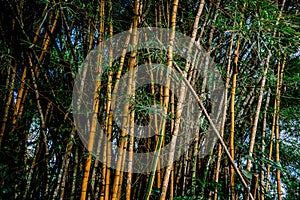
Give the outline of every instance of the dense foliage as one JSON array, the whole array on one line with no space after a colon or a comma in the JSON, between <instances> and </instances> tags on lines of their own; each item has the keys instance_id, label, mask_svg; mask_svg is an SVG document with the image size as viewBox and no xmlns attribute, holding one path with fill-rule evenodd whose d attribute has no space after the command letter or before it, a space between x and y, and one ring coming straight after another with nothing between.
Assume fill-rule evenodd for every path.
<instances>
[{"instance_id":1,"label":"dense foliage","mask_svg":"<svg viewBox=\"0 0 300 200\"><path fill-rule=\"evenodd\" d=\"M206 49L215 62L221 74L226 91L224 114L225 118L221 131L223 139L252 194L257 199L300 199L300 148L299 143L300 125L300 61L299 14L300 4L298 0L286 1L257 0L253 1L199 0L175 1L167 0L120 1L100 0L96 1L78 0L1 0L0 13L0 114L0 199L119 199L246 199L247 191L240 178L233 169L232 164L219 141L208 155L201 159L198 147L202 145L207 129L207 122L195 133L198 139L192 144L190 149L170 166L155 171L152 175L118 171L107 167L90 155L80 139L74 124L72 109L72 94L75 78L80 72L81 65L90 51L107 38L135 27L160 27L172 29L194 38L196 42ZM124 74L132 69L131 60L135 63L151 62L164 64L168 61L184 70L185 62L176 57L170 61L171 51L162 52L146 49L133 54L125 54L125 61L117 60L111 63L109 70L101 77L101 84L98 93L98 118L106 130L109 137L128 148L133 138L123 141L124 135L116 123L109 127L112 88L117 88L118 73ZM136 101L143 103L131 109L128 115L139 124L148 123L146 105L160 104L168 107L169 118L165 127L162 147L170 142L174 134L174 118L179 100L165 95L166 88L158 85L147 86L135 90ZM154 151L160 137L158 133L157 138L146 140L135 138L135 152ZM203 97L203 78L189 79L199 96ZM205 106L209 111L209 104L202 97ZM197 77L189 73L187 77Z\"/></svg>"}]
</instances>

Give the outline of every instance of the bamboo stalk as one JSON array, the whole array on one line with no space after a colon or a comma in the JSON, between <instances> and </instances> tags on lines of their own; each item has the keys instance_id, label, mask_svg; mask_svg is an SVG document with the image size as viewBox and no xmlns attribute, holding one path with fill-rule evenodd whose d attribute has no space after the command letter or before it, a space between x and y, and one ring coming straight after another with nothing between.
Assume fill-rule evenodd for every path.
<instances>
[{"instance_id":1,"label":"bamboo stalk","mask_svg":"<svg viewBox=\"0 0 300 200\"><path fill-rule=\"evenodd\" d=\"M122 123L119 153L117 160L116 169L113 186L112 196L112 200L116 200L117 198L118 192L120 192L121 180L123 172L121 171L124 166L123 164L125 159L126 154L127 138L129 130L128 131L129 119L129 110L130 102L126 102L126 103L123 110L123 119ZM140 1L136 0L134 4L134 16L132 30L132 43L133 49L136 45L138 40L136 27L137 28L138 27L139 17L139 13ZM135 49L131 53L129 61L129 74L128 87L126 92L130 97L132 94L132 90L133 76L137 53Z\"/></svg>"},{"instance_id":2,"label":"bamboo stalk","mask_svg":"<svg viewBox=\"0 0 300 200\"><path fill-rule=\"evenodd\" d=\"M231 67L231 55L230 57L233 47L233 39L234 35L232 35L228 51L227 52L227 64L226 81L224 91L225 89L224 100L224 108L222 122L221 127L221 131L220 135L223 139L224 133L224 129L226 121L227 110L228 104L228 99L227 101L228 95L228 91L230 79ZM219 181L220 168L221 164L222 149L222 145L220 144L218 145L217 162L215 172L215 182L218 183ZM218 196L218 191L216 186L214 196L214 200L217 200Z\"/></svg>"},{"instance_id":3,"label":"bamboo stalk","mask_svg":"<svg viewBox=\"0 0 300 200\"><path fill-rule=\"evenodd\" d=\"M280 163L280 146L279 142L280 138L280 134L279 117L280 103L281 89L283 80L283 76L284 72L286 55L284 55L284 58L283 63L279 62L278 67L279 78L278 93L276 97L277 105L277 109L276 124L275 137L276 141L275 146L276 153L275 158L275 162ZM277 192L277 194L278 200L281 200L282 198L281 182L280 177L280 171L281 171L278 167L276 170Z\"/></svg>"},{"instance_id":4,"label":"bamboo stalk","mask_svg":"<svg viewBox=\"0 0 300 200\"><path fill-rule=\"evenodd\" d=\"M8 90L8 94L6 100L3 116L0 133L0 150L1 148L2 141L5 131L9 114L9 112L13 96L13 90L15 81L16 71L16 65L13 65L15 66L11 69L9 65L7 80L7 83L9 83L7 86ZM11 76L10 74L11 72Z\"/></svg>"},{"instance_id":5,"label":"bamboo stalk","mask_svg":"<svg viewBox=\"0 0 300 200\"><path fill-rule=\"evenodd\" d=\"M266 136L267 118L267 111L269 106L270 98L270 88L267 93L267 97L265 106L263 116L263 120L262 135L262 139L261 146L262 156L265 157L264 155L265 151L265 140ZM261 194L260 196L261 200L264 200L265 198L265 191L264 187L265 183L264 184L265 176L265 170L264 172L265 165L266 164L262 163L262 169L260 175L260 182Z\"/></svg>"},{"instance_id":6,"label":"bamboo stalk","mask_svg":"<svg viewBox=\"0 0 300 200\"><path fill-rule=\"evenodd\" d=\"M236 81L238 73L238 60L240 44L240 37L238 37L235 53L234 52L235 56L233 63L234 66L233 71L232 81L231 92L230 111L230 121L231 119L230 128L230 154L233 160L234 160L235 154L234 136L235 130L235 99L236 85ZM235 173L234 167L232 164L230 167L230 194L231 200L234 200L235 198L235 193L234 189L235 185L234 179Z\"/></svg>"},{"instance_id":7,"label":"bamboo stalk","mask_svg":"<svg viewBox=\"0 0 300 200\"><path fill-rule=\"evenodd\" d=\"M167 190L168 186L169 178L174 157L174 150L177 138L178 130L175 131L175 129L178 129L179 127L181 111L182 111L182 104L183 96L181 97L182 99L180 104L179 102L178 110L179 110L178 114L177 118L175 122L175 127L174 132L172 136L170 150L168 158L168 164L165 173L162 188L160 199L160 200L164 200L166 197ZM170 27L171 31L169 40L170 44L168 47L168 61L167 65L168 67L172 67L173 59L173 47L175 36L176 22L176 18L178 6L178 0L174 0L173 2L170 23L171 21ZM166 99L164 103L164 107L168 104L169 98L169 89L170 81L168 78L164 94L164 95ZM165 107L165 113L167 112L166 108L168 107ZM184 91L184 87L183 89L179 91Z\"/></svg>"}]
</instances>

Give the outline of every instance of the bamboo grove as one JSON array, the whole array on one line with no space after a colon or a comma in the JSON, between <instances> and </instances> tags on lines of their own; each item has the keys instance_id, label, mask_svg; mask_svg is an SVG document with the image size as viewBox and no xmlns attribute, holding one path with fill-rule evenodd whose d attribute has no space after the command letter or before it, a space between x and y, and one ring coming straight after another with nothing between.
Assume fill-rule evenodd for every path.
<instances>
[{"instance_id":1,"label":"bamboo grove","mask_svg":"<svg viewBox=\"0 0 300 200\"><path fill-rule=\"evenodd\" d=\"M1 0L0 36L0 78L1 82L0 95L1 126L0 131L0 199L98 199L102 200L133 199L178 199L260 199L300 199L299 143L300 123L300 61L299 16L300 2L296 0L289 1L283 0L228 1L224 0L122 0L118 1L104 0L91 1L81 0ZM88 53L104 41L123 31L131 32L123 43L137 44L138 40L136 30L141 27L158 27L170 29L168 41L171 45L163 51L147 48L126 53L127 45L119 46L121 56L115 60L111 59L111 52L106 53L110 60L108 69L96 83L93 108L94 117L90 124L90 134L98 134L95 125L99 121L108 140L116 142L121 150L114 156L109 142L99 145L104 159L109 162L115 158L118 169L113 169L99 161L89 151L94 144L88 140L88 149L82 142L74 124L72 102L74 82ZM205 109L199 111L199 127L192 133L195 137L189 148L180 157L175 158L176 139L179 133L178 124L180 120L183 95L177 96L169 89L175 86L167 80L166 85L150 84L137 88L134 83L134 68L141 63L156 63L170 66L182 75L199 98L199 102ZM221 137L205 157L201 157L201 148L205 143L205 137L208 132L209 122L203 111L211 109L206 79L193 72L193 65L175 55L172 45L176 39L176 31L189 36L193 44L201 45L215 62L225 87L219 133ZM152 171L148 173L134 173L132 158L133 152L159 152L170 143L169 161L162 163L154 159L151 163ZM167 119L162 121L155 136L147 138L136 138L130 132L134 131L135 124L147 124L149 120L149 105L160 105ZM122 87L120 80L125 73L130 74L126 93L132 99L123 109L122 128L114 120L114 106L119 103L112 90ZM183 94L190 88L181 88ZM133 102L143 102L138 105Z\"/></svg>"}]
</instances>

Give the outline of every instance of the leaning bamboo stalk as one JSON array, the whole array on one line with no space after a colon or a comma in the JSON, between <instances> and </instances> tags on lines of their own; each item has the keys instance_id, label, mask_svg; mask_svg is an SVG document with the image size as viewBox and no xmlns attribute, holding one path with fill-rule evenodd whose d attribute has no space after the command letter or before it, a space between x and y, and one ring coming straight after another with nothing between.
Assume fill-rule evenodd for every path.
<instances>
[{"instance_id":1,"label":"leaning bamboo stalk","mask_svg":"<svg viewBox=\"0 0 300 200\"><path fill-rule=\"evenodd\" d=\"M192 93L192 94L195 98L206 117L210 124L212 129L215 133L220 141L221 144L229 160L231 165L233 165L235 170L239 177L242 182L243 185L248 193L251 200L255 200L254 199L243 176L241 172L237 166L232 158L224 141L216 127L213 121L210 117L205 107L202 102L198 96L196 92L188 81L184 78L183 79L189 89ZM183 73L180 68L175 65L174 65L175 67L182 76L183 74Z\"/></svg>"}]
</instances>

